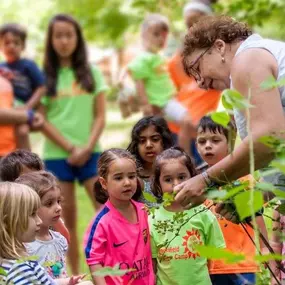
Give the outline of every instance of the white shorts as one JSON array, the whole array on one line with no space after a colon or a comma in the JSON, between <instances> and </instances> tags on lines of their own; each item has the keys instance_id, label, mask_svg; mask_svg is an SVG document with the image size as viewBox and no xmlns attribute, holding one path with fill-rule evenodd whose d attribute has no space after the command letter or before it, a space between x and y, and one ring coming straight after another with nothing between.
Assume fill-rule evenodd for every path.
<instances>
[{"instance_id":1,"label":"white shorts","mask_svg":"<svg viewBox=\"0 0 285 285\"><path fill-rule=\"evenodd\" d=\"M178 123L182 121L183 118L187 115L188 111L185 106L175 99L171 99L164 107L163 110L165 115L168 120Z\"/></svg>"}]
</instances>

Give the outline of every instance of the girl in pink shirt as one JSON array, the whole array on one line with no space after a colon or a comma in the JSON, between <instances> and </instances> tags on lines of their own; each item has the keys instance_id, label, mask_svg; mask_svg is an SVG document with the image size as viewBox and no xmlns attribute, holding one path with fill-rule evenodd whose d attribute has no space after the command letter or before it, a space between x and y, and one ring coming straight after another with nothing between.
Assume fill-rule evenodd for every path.
<instances>
[{"instance_id":1,"label":"girl in pink shirt","mask_svg":"<svg viewBox=\"0 0 285 285\"><path fill-rule=\"evenodd\" d=\"M85 248L86 260L91 272L93 280L96 285L116 284L117 285L127 284L138 285L154 285L154 276L152 264L150 244L150 238L147 218L147 214L143 209L143 204L133 201L132 198L136 193L138 185L136 163L135 159L128 151L120 149L111 149L102 153L98 161L99 181L104 191L107 191L109 198L105 205L92 222L89 227L84 240ZM122 276L108 276L102 277L97 275L96 272L104 267L114 267L116 266L121 270Z\"/></svg>"}]
</instances>

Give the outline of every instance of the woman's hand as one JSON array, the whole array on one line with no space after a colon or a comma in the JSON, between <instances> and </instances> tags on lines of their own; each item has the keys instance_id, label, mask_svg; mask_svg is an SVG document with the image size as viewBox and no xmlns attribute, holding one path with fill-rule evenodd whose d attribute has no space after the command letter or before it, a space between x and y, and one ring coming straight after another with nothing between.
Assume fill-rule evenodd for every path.
<instances>
[{"instance_id":1,"label":"woman's hand","mask_svg":"<svg viewBox=\"0 0 285 285\"><path fill-rule=\"evenodd\" d=\"M195 206L197 206L201 204L205 201L206 198L204 194L204 190L206 186L204 179L201 174L196 176L174 187L174 193L177 193L174 200L181 204L184 208L191 208Z\"/></svg>"}]
</instances>

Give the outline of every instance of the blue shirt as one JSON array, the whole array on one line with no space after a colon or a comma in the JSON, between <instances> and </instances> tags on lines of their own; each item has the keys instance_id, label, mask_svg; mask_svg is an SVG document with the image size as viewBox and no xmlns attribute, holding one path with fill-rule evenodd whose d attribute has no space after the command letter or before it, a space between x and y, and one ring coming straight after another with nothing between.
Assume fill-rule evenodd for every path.
<instances>
[{"instance_id":1,"label":"blue shirt","mask_svg":"<svg viewBox=\"0 0 285 285\"><path fill-rule=\"evenodd\" d=\"M28 59L20 59L16 61L9 63L5 62L0 64L0 68L3 67L8 68L13 73L13 77L11 81L13 88L15 98L21 102L26 103L32 96L36 89L44 85L45 79L43 74L38 67L35 62Z\"/></svg>"}]
</instances>

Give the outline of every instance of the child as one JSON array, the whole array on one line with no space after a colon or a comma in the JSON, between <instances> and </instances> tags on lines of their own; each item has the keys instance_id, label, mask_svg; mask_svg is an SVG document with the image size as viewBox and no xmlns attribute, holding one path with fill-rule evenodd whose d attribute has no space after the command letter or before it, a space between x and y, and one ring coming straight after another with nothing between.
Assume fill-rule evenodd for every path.
<instances>
[{"instance_id":1,"label":"child","mask_svg":"<svg viewBox=\"0 0 285 285\"><path fill-rule=\"evenodd\" d=\"M41 202L41 206L38 211L38 215L42 222L36 235L35 241L25 244L27 251L30 256L35 256L39 257L39 262L46 270L52 279L62 278L66 278L67 276L65 257L68 247L67 241L61 234L50 229L52 227L59 221L61 214L61 192L55 177L51 173L44 171L40 171L23 174L14 182L26 185L36 191L40 198Z\"/></svg>"},{"instance_id":2,"label":"child","mask_svg":"<svg viewBox=\"0 0 285 285\"><path fill-rule=\"evenodd\" d=\"M150 181L153 174L153 164L157 156L164 150L173 146L173 142L171 134L166 122L162 117L156 116L147 116L138 121L135 125L132 130L131 137L131 142L127 149L129 151L135 156L138 163L139 174L142 190L147 193L153 195L151 189L151 183ZM150 202L146 199L142 195L138 201L145 203L149 206L155 206L158 204Z\"/></svg>"},{"instance_id":3,"label":"child","mask_svg":"<svg viewBox=\"0 0 285 285\"><path fill-rule=\"evenodd\" d=\"M253 243L241 225L233 223L227 220L220 215L216 214L225 238L227 249L235 253L243 253L248 258L244 261L233 264L226 264L222 261L219 260L211 261L209 265L209 269L211 276L212 284L233 284L255 284L255 273L259 271L257 264L252 260L257 251ZM198 126L197 146L199 153L203 159L207 163L209 167L214 165L227 156L234 142L236 133L233 124L230 124L229 129L217 124L209 117L205 116L201 120ZM262 216L256 218L260 231L267 237L264 221ZM254 233L252 229L249 225L244 225L251 237L254 241ZM211 206L211 210L215 213L215 206ZM211 201L206 201L206 205L213 204Z\"/></svg>"},{"instance_id":4,"label":"child","mask_svg":"<svg viewBox=\"0 0 285 285\"><path fill-rule=\"evenodd\" d=\"M0 29L0 43L1 49L6 59L6 62L0 65L0 69L6 74L8 74L13 86L16 103L23 105L25 109L30 110L30 121L32 121L33 115L33 110L39 105L41 97L45 91L44 83L45 84L44 76L37 66L35 62L21 57L21 54L25 47L27 34L24 28L17 24L10 23L3 25ZM30 128L28 124L23 124L16 127L17 144L19 148L31 149L28 136ZM9 73L6 72L7 68Z\"/></svg>"},{"instance_id":5,"label":"child","mask_svg":"<svg viewBox=\"0 0 285 285\"><path fill-rule=\"evenodd\" d=\"M225 246L221 230L215 217L204 205L185 211L179 203L173 202L168 206L162 206L157 210L155 210L154 217L150 217L151 239L152 255L157 278L157 284L170 285L174 284L183 285L193 284L198 285L211 284L207 264L207 259L200 256L194 246L198 244L222 248ZM171 148L164 151L157 157L154 165L155 169L153 183L153 191L156 197L161 197L165 193L172 193L175 186L192 177L196 174L195 169L189 156L179 148ZM173 219L178 213L184 211L183 223ZM174 228L165 232L162 230L164 224L173 225Z\"/></svg>"},{"instance_id":6,"label":"child","mask_svg":"<svg viewBox=\"0 0 285 285\"><path fill-rule=\"evenodd\" d=\"M143 53L136 58L129 64L127 69L131 76L136 82L136 86L138 95L142 110L145 116L163 114L171 121L178 123L181 127L179 134L179 144L183 147L188 150L189 142L190 132L194 132L188 113L187 109L173 97L175 95L176 91L167 70L167 65L165 60L159 53L165 45L169 29L169 24L167 18L158 14L151 14L143 22L141 30L142 38L145 49Z\"/></svg>"},{"instance_id":7,"label":"child","mask_svg":"<svg viewBox=\"0 0 285 285\"><path fill-rule=\"evenodd\" d=\"M31 152L27 150L20 149L10 153L2 158L0 165L0 180L13 182L21 175L27 173L39 171L43 170L44 166L42 161L37 154ZM54 229L63 235L69 243L70 239L69 233L61 219L56 223L54 225Z\"/></svg>"},{"instance_id":8,"label":"child","mask_svg":"<svg viewBox=\"0 0 285 285\"><path fill-rule=\"evenodd\" d=\"M59 14L52 18L49 24L45 52L44 69L47 82L47 96L43 98L44 110L48 122L45 126L45 133L48 137L44 145L43 155L46 168L58 178L64 199L63 208L63 216L71 237L71 245L68 253L72 274L77 275L79 271L79 258L77 228L77 210L75 192L75 181L78 180L86 189L88 194L97 210L100 206L93 197L93 185L97 178L97 162L101 149L98 142L105 123L105 104L104 93L107 89L102 75L97 67L91 66L88 62L85 42L78 22L68 15Z\"/></svg>"},{"instance_id":9,"label":"child","mask_svg":"<svg viewBox=\"0 0 285 285\"><path fill-rule=\"evenodd\" d=\"M137 189L137 171L135 158L128 151L120 149L110 149L102 153L98 162L99 180L104 190L108 192L109 199L102 210L98 214L90 225L85 238L85 248L86 260L92 274L95 285L112 284L137 284L154 285L154 278L151 257L149 232L146 212L142 209L144 205L131 200ZM117 264L121 270L128 270L122 277L110 276L100 277L93 274L103 267L115 267Z\"/></svg>"},{"instance_id":10,"label":"child","mask_svg":"<svg viewBox=\"0 0 285 285\"><path fill-rule=\"evenodd\" d=\"M32 189L27 186L9 182L0 182L0 221L1 225L0 238L0 284L47 284L45 285L55 284L51 278L47 274L42 266L39 265L37 261L30 259L27 255L24 245L24 243L34 241L36 234L39 230L41 220L37 214L37 211L40 206L40 200L37 194Z\"/></svg>"}]
</instances>

